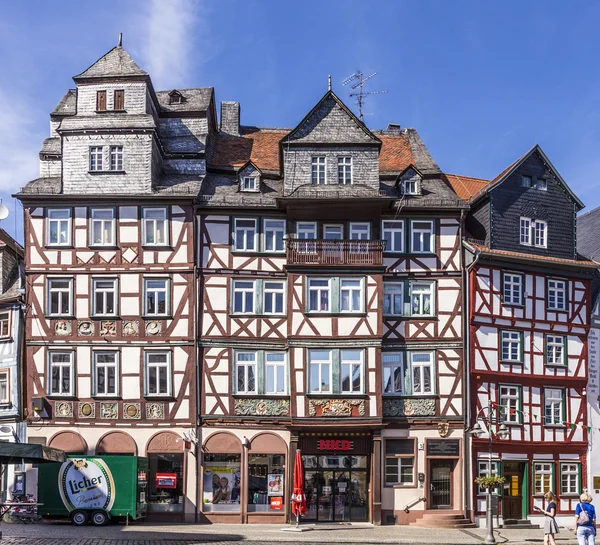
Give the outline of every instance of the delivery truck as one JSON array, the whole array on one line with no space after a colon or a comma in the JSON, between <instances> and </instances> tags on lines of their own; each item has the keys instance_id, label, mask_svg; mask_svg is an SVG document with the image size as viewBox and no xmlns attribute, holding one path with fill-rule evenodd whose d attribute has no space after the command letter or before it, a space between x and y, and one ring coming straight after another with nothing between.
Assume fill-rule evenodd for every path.
<instances>
[{"instance_id":1,"label":"delivery truck","mask_svg":"<svg viewBox=\"0 0 600 545\"><path fill-rule=\"evenodd\" d=\"M107 524L111 520L129 519L136 520L145 517L147 508L147 484L148 462L147 458L132 456L82 456L70 455L64 463L55 463L38 465L38 500L42 505L37 512L45 518L70 518L73 525L82 526L89 522L99 526Z\"/></svg>"}]
</instances>

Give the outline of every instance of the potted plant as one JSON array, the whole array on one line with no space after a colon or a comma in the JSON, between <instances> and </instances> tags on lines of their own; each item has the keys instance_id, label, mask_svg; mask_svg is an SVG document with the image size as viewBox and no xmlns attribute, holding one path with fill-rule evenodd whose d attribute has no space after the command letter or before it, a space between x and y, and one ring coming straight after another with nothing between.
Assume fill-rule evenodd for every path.
<instances>
[{"instance_id":1,"label":"potted plant","mask_svg":"<svg viewBox=\"0 0 600 545\"><path fill-rule=\"evenodd\" d=\"M480 476L475 479L475 483L481 487L487 489L494 489L500 487L506 480L504 476L494 475L487 475L485 476Z\"/></svg>"}]
</instances>

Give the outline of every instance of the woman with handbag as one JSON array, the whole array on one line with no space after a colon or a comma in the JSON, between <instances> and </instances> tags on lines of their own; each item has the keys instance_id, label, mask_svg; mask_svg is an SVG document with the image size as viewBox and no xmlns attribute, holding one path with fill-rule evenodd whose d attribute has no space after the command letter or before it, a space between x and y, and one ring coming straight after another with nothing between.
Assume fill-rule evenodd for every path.
<instances>
[{"instance_id":1,"label":"woman with handbag","mask_svg":"<svg viewBox=\"0 0 600 545\"><path fill-rule=\"evenodd\" d=\"M575 527L573 531L577 537L579 545L595 545L596 525L596 515L594 506L591 505L592 499L591 495L585 491L580 497L580 503L576 506L575 513Z\"/></svg>"}]
</instances>

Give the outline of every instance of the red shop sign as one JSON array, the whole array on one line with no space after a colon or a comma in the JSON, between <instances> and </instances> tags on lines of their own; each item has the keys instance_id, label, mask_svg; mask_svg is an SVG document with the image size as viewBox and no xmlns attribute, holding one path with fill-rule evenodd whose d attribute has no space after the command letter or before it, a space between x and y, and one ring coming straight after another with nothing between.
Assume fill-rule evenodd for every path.
<instances>
[{"instance_id":1,"label":"red shop sign","mask_svg":"<svg viewBox=\"0 0 600 545\"><path fill-rule=\"evenodd\" d=\"M352 441L339 439L327 440L320 439L318 443L317 449L321 451L348 451L353 449L354 445Z\"/></svg>"},{"instance_id":2,"label":"red shop sign","mask_svg":"<svg viewBox=\"0 0 600 545\"><path fill-rule=\"evenodd\" d=\"M281 510L283 506L283 498L281 497L271 497L270 500L270 508L272 509Z\"/></svg>"},{"instance_id":3,"label":"red shop sign","mask_svg":"<svg viewBox=\"0 0 600 545\"><path fill-rule=\"evenodd\" d=\"M156 473L156 488L168 488L172 489L176 488L177 482L177 474L171 473Z\"/></svg>"}]
</instances>

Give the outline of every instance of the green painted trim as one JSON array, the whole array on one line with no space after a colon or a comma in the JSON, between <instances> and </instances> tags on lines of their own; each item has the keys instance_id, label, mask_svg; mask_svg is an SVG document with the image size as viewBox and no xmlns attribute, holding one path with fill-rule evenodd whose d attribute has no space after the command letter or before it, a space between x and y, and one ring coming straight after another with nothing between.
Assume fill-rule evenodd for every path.
<instances>
[{"instance_id":1,"label":"green painted trim","mask_svg":"<svg viewBox=\"0 0 600 545\"><path fill-rule=\"evenodd\" d=\"M256 378L255 376L256 384L255 389L258 395L265 395L266 388L265 387L265 350L260 350L256 352Z\"/></svg>"},{"instance_id":2,"label":"green painted trim","mask_svg":"<svg viewBox=\"0 0 600 545\"><path fill-rule=\"evenodd\" d=\"M529 463L527 462L523 464L522 494L522 519L527 518L528 512L528 503L530 495L528 490L529 478L528 474L529 470Z\"/></svg>"},{"instance_id":3,"label":"green painted trim","mask_svg":"<svg viewBox=\"0 0 600 545\"><path fill-rule=\"evenodd\" d=\"M332 362L331 367L332 387L331 387L333 394L340 395L341 393L341 353L340 349L331 349L331 360Z\"/></svg>"}]
</instances>

